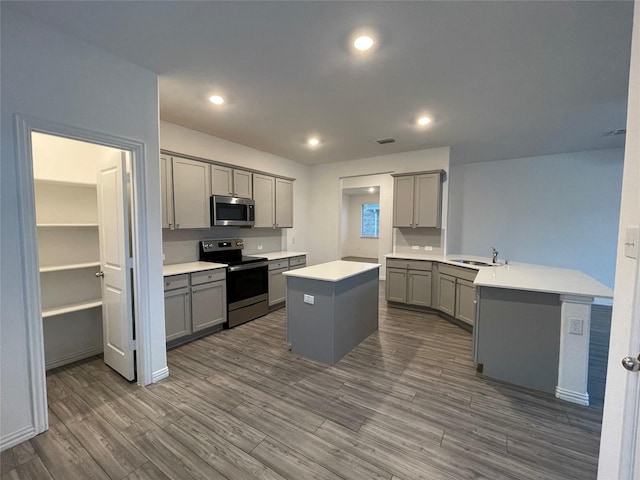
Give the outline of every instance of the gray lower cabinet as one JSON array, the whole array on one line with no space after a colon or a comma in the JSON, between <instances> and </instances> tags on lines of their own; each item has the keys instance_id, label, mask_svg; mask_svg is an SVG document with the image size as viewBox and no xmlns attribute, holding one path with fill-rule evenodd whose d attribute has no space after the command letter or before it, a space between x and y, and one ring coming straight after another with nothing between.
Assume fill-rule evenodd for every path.
<instances>
[{"instance_id":1,"label":"gray lower cabinet","mask_svg":"<svg viewBox=\"0 0 640 480\"><path fill-rule=\"evenodd\" d=\"M168 342L187 335L191 334L191 298L189 286L189 274L184 274L165 277L164 282L164 296L166 340Z\"/></svg>"},{"instance_id":2,"label":"gray lower cabinet","mask_svg":"<svg viewBox=\"0 0 640 480\"><path fill-rule=\"evenodd\" d=\"M430 271L424 271L408 270L407 287L407 303L411 305L424 306L429 307L432 305L431 298L431 283L432 279Z\"/></svg>"},{"instance_id":3,"label":"gray lower cabinet","mask_svg":"<svg viewBox=\"0 0 640 480\"><path fill-rule=\"evenodd\" d=\"M386 282L386 300L394 302L412 305L430 307L432 304L432 286L431 273L432 263L427 261L403 260L387 259Z\"/></svg>"},{"instance_id":4,"label":"gray lower cabinet","mask_svg":"<svg viewBox=\"0 0 640 480\"><path fill-rule=\"evenodd\" d=\"M288 271L289 267L288 259L282 259L280 260L276 260L269 262L269 306L273 306L284 302L286 298L286 284L284 275L281 273Z\"/></svg>"},{"instance_id":5,"label":"gray lower cabinet","mask_svg":"<svg viewBox=\"0 0 640 480\"><path fill-rule=\"evenodd\" d=\"M222 269L205 271L169 276L165 277L164 284L166 341L170 342L191 335L208 328L224 323L226 319L226 271Z\"/></svg>"},{"instance_id":6,"label":"gray lower cabinet","mask_svg":"<svg viewBox=\"0 0 640 480\"><path fill-rule=\"evenodd\" d=\"M407 303L407 269L391 268L387 268L386 273L386 300L401 303Z\"/></svg>"},{"instance_id":7,"label":"gray lower cabinet","mask_svg":"<svg viewBox=\"0 0 640 480\"><path fill-rule=\"evenodd\" d=\"M298 269L306 267L306 256L302 255L283 259L273 260L269 262L269 307L283 304L286 300L286 279L284 275L282 275L285 271Z\"/></svg>"},{"instance_id":8,"label":"gray lower cabinet","mask_svg":"<svg viewBox=\"0 0 640 480\"><path fill-rule=\"evenodd\" d=\"M456 279L456 278L442 273L438 274L438 296L436 308L449 315L454 316L455 310Z\"/></svg>"},{"instance_id":9,"label":"gray lower cabinet","mask_svg":"<svg viewBox=\"0 0 640 480\"><path fill-rule=\"evenodd\" d=\"M459 278L456 278L456 291L455 318L456 318L472 325L475 323L476 313L476 289L473 282Z\"/></svg>"}]
</instances>

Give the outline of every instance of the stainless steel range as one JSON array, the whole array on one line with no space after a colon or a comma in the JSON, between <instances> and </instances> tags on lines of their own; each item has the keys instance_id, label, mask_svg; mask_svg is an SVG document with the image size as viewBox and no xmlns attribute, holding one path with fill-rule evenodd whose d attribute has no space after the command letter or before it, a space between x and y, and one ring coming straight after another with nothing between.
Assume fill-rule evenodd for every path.
<instances>
[{"instance_id":1,"label":"stainless steel range","mask_svg":"<svg viewBox=\"0 0 640 480\"><path fill-rule=\"evenodd\" d=\"M199 260L217 263L224 263L228 265L227 270L226 288L227 294L227 319L226 328L231 328L267 314L268 310L268 263L266 258L242 256L243 240L239 239L230 239L228 240L205 240L200 242L200 251Z\"/></svg>"}]
</instances>

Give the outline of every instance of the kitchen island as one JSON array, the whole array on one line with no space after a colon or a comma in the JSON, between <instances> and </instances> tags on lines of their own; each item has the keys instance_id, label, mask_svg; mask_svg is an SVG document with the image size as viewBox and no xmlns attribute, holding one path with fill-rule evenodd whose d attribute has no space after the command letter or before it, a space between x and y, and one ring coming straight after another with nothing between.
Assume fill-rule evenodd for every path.
<instances>
[{"instance_id":1,"label":"kitchen island","mask_svg":"<svg viewBox=\"0 0 640 480\"><path fill-rule=\"evenodd\" d=\"M291 344L292 351L306 357L332 366L378 328L378 310L379 264L341 261L335 261L290 271L283 273L287 283L287 308L286 321L287 339Z\"/></svg>"}]
</instances>

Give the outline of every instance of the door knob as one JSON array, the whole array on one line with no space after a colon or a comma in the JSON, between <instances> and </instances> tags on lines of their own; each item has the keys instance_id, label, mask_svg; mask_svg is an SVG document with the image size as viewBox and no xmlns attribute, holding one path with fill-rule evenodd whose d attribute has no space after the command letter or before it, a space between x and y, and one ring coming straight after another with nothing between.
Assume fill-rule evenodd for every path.
<instances>
[{"instance_id":1,"label":"door knob","mask_svg":"<svg viewBox=\"0 0 640 480\"><path fill-rule=\"evenodd\" d=\"M628 370L632 372L636 372L640 371L640 355L636 358L634 358L630 356L623 358L622 363L623 367Z\"/></svg>"},{"instance_id":2,"label":"door knob","mask_svg":"<svg viewBox=\"0 0 640 480\"><path fill-rule=\"evenodd\" d=\"M98 272L96 272L95 275L97 277L104 277L104 272L102 271Z\"/></svg>"}]
</instances>

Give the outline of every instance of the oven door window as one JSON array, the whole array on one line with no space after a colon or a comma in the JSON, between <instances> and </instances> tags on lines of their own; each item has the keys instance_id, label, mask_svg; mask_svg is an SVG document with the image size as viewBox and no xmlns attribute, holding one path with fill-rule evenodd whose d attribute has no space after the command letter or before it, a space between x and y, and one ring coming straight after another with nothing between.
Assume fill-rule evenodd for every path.
<instances>
[{"instance_id":1,"label":"oven door window","mask_svg":"<svg viewBox=\"0 0 640 480\"><path fill-rule=\"evenodd\" d=\"M233 221L247 221L247 204L216 203L215 207L216 209L216 217L218 220Z\"/></svg>"},{"instance_id":2,"label":"oven door window","mask_svg":"<svg viewBox=\"0 0 640 480\"><path fill-rule=\"evenodd\" d=\"M230 304L268 293L268 266L253 268L227 273L227 295L228 303Z\"/></svg>"}]
</instances>

